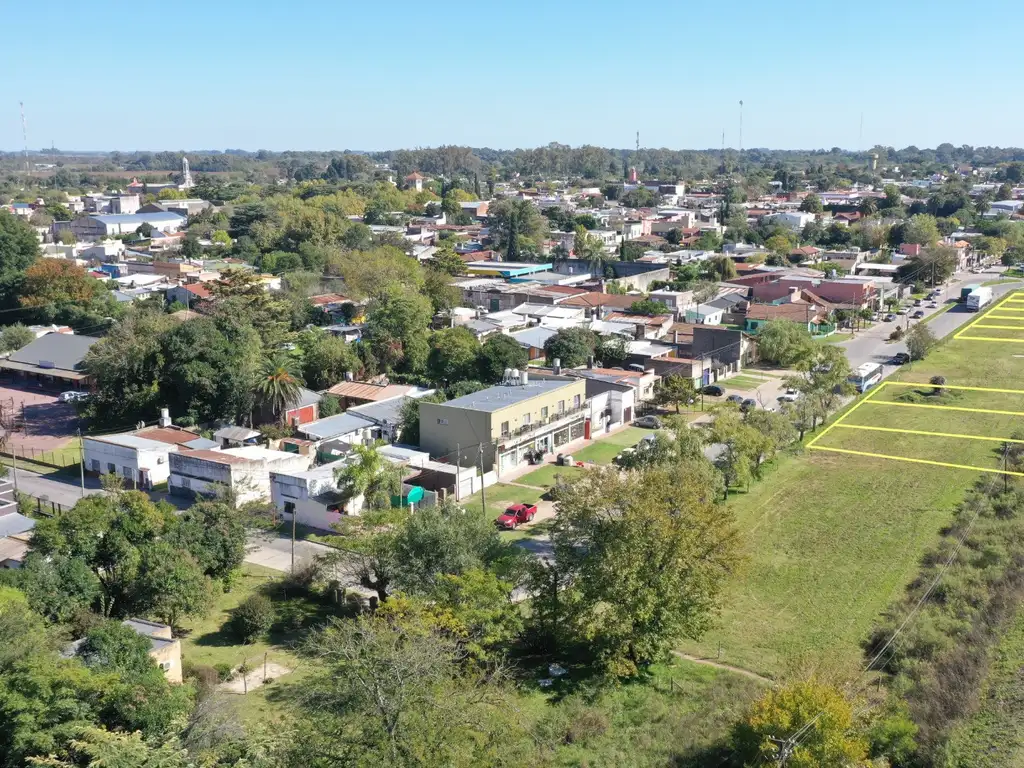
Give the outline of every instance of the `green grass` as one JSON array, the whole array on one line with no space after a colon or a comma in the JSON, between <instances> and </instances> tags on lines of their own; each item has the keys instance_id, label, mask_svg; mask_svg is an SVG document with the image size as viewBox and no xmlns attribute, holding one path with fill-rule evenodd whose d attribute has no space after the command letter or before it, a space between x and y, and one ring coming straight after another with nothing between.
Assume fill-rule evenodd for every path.
<instances>
[{"instance_id":1,"label":"green grass","mask_svg":"<svg viewBox=\"0 0 1024 768\"><path fill-rule=\"evenodd\" d=\"M563 467L552 464L545 464L545 465L519 478L516 482L540 488L547 488L554 485L556 476L560 475L567 479L575 476L586 470L575 467Z\"/></svg>"},{"instance_id":2,"label":"green grass","mask_svg":"<svg viewBox=\"0 0 1024 768\"><path fill-rule=\"evenodd\" d=\"M948 765L976 768L1010 768L1024 766L1024 675L1020 672L1024 666L1024 611L1021 611L994 651L994 659L981 694L981 706L978 712L954 730L950 738Z\"/></svg>"},{"instance_id":3,"label":"green grass","mask_svg":"<svg viewBox=\"0 0 1024 768\"><path fill-rule=\"evenodd\" d=\"M536 490L502 483L498 483L485 489L486 503L486 512L489 517L497 517L511 504L520 503L535 504L544 491ZM460 504L470 510L481 511L481 494L477 493L461 499ZM523 482L522 478L515 482Z\"/></svg>"},{"instance_id":4,"label":"green grass","mask_svg":"<svg viewBox=\"0 0 1024 768\"><path fill-rule=\"evenodd\" d=\"M69 477L73 475L77 477L80 471L81 443L79 437L74 437L65 445L53 450L39 451L23 453L22 449L18 449L17 466L43 475L63 473ZM5 455L2 459L3 464L7 466L13 466L14 459Z\"/></svg>"},{"instance_id":5,"label":"green grass","mask_svg":"<svg viewBox=\"0 0 1024 768\"><path fill-rule=\"evenodd\" d=\"M995 279L987 281L982 283L983 286L994 286L1006 284L1017 283L1021 282L1019 278L1004 278L1000 279Z\"/></svg>"},{"instance_id":6,"label":"green grass","mask_svg":"<svg viewBox=\"0 0 1024 768\"><path fill-rule=\"evenodd\" d=\"M724 380L719 383L731 389L749 390L754 389L767 382L772 380L768 378L760 378L744 374L740 374Z\"/></svg>"},{"instance_id":7,"label":"green grass","mask_svg":"<svg viewBox=\"0 0 1024 768\"><path fill-rule=\"evenodd\" d=\"M848 333L845 332L841 333L837 333L827 336L817 337L813 340L817 343L828 344L841 343L851 339L855 335L852 333Z\"/></svg>"}]
</instances>

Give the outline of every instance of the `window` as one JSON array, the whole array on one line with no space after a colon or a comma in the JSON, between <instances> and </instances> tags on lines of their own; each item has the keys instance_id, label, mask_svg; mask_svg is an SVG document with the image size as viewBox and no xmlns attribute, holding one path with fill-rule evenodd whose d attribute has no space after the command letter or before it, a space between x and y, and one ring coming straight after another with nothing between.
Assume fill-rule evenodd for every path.
<instances>
[{"instance_id":1,"label":"window","mask_svg":"<svg viewBox=\"0 0 1024 768\"><path fill-rule=\"evenodd\" d=\"M581 404L581 396L578 394L574 396L574 398L573 405L574 409L579 409Z\"/></svg>"},{"instance_id":2,"label":"window","mask_svg":"<svg viewBox=\"0 0 1024 768\"><path fill-rule=\"evenodd\" d=\"M122 474L124 478L131 480L134 478L134 471L131 467L127 466L122 466Z\"/></svg>"},{"instance_id":3,"label":"window","mask_svg":"<svg viewBox=\"0 0 1024 768\"><path fill-rule=\"evenodd\" d=\"M437 424L440 425L448 425L448 419L442 418L438 418L437 420Z\"/></svg>"},{"instance_id":4,"label":"window","mask_svg":"<svg viewBox=\"0 0 1024 768\"><path fill-rule=\"evenodd\" d=\"M111 474L116 474L117 469L115 464L113 463L108 463L107 466L107 472Z\"/></svg>"},{"instance_id":5,"label":"window","mask_svg":"<svg viewBox=\"0 0 1024 768\"><path fill-rule=\"evenodd\" d=\"M546 405L540 409L540 415L542 420L547 420L549 413L549 409Z\"/></svg>"},{"instance_id":6,"label":"window","mask_svg":"<svg viewBox=\"0 0 1024 768\"><path fill-rule=\"evenodd\" d=\"M188 477L185 477L181 478L181 485L183 488L190 489L191 487L190 479Z\"/></svg>"},{"instance_id":7,"label":"window","mask_svg":"<svg viewBox=\"0 0 1024 768\"><path fill-rule=\"evenodd\" d=\"M290 516L294 516L295 512L295 504L292 502L285 502L284 507L284 513Z\"/></svg>"},{"instance_id":8,"label":"window","mask_svg":"<svg viewBox=\"0 0 1024 768\"><path fill-rule=\"evenodd\" d=\"M101 464L99 460L93 459L91 461L91 471L98 473L101 471Z\"/></svg>"},{"instance_id":9,"label":"window","mask_svg":"<svg viewBox=\"0 0 1024 768\"><path fill-rule=\"evenodd\" d=\"M528 412L523 415L523 424L526 426L530 425L532 417L531 413Z\"/></svg>"},{"instance_id":10,"label":"window","mask_svg":"<svg viewBox=\"0 0 1024 768\"><path fill-rule=\"evenodd\" d=\"M506 437L510 435L509 422L505 421L501 423L501 428L500 432L501 436Z\"/></svg>"},{"instance_id":11,"label":"window","mask_svg":"<svg viewBox=\"0 0 1024 768\"><path fill-rule=\"evenodd\" d=\"M563 414L565 410L565 402L564 400L560 400L558 404L558 412L559 414Z\"/></svg>"}]
</instances>

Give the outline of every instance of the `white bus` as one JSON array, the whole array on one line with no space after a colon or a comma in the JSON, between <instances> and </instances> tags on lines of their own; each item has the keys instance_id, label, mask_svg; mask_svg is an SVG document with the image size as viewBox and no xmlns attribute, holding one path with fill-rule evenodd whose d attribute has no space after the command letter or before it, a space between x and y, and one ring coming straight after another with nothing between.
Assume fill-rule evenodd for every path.
<instances>
[{"instance_id":1,"label":"white bus","mask_svg":"<svg viewBox=\"0 0 1024 768\"><path fill-rule=\"evenodd\" d=\"M848 382L854 385L859 393L863 393L880 382L882 378L883 370L882 365L874 363L865 363L858 367L848 378Z\"/></svg>"}]
</instances>

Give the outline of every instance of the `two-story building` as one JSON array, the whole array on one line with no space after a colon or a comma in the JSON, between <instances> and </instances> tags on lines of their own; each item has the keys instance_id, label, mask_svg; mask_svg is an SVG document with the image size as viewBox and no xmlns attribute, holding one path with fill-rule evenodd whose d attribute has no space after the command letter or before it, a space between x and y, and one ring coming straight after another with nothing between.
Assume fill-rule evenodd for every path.
<instances>
[{"instance_id":1,"label":"two-story building","mask_svg":"<svg viewBox=\"0 0 1024 768\"><path fill-rule=\"evenodd\" d=\"M526 462L531 454L556 452L561 446L584 436L588 412L585 380L563 377L538 380L530 378L524 370L501 384L442 403L420 403L420 447L436 459L450 461L468 451L476 455L482 450L481 464L484 473L495 471L499 476Z\"/></svg>"},{"instance_id":2,"label":"two-story building","mask_svg":"<svg viewBox=\"0 0 1024 768\"><path fill-rule=\"evenodd\" d=\"M261 446L246 446L221 450L199 450L169 454L170 473L168 483L169 493L188 496L204 495L210 496L222 491L232 492L238 505L253 500L269 498L271 494L270 472L297 471L307 470L312 462L312 456L268 449Z\"/></svg>"}]
</instances>

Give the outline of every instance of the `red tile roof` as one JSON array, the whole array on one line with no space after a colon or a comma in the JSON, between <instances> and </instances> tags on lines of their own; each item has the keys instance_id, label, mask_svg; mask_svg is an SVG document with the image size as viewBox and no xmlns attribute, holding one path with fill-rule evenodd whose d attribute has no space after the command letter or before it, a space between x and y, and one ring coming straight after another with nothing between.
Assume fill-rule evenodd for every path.
<instances>
[{"instance_id":1,"label":"red tile roof","mask_svg":"<svg viewBox=\"0 0 1024 768\"><path fill-rule=\"evenodd\" d=\"M136 436L151 440L174 445L181 445L201 437L201 435L185 430L172 428L156 427L152 427L135 433Z\"/></svg>"},{"instance_id":2,"label":"red tile roof","mask_svg":"<svg viewBox=\"0 0 1024 768\"><path fill-rule=\"evenodd\" d=\"M336 293L332 293L309 297L311 298L309 299L314 306L328 306L326 305L350 302L351 300L344 296Z\"/></svg>"},{"instance_id":3,"label":"red tile roof","mask_svg":"<svg viewBox=\"0 0 1024 768\"><path fill-rule=\"evenodd\" d=\"M595 307L610 306L625 309L631 306L635 302L641 297L615 294L610 294L598 292L587 292L585 293L573 296L562 303L563 306L590 307Z\"/></svg>"}]
</instances>

